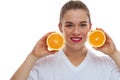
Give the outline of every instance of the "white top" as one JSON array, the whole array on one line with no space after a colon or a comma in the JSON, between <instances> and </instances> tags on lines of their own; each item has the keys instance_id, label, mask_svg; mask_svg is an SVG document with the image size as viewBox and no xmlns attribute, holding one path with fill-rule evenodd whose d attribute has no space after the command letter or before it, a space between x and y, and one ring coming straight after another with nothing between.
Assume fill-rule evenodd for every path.
<instances>
[{"instance_id":1,"label":"white top","mask_svg":"<svg viewBox=\"0 0 120 80\"><path fill-rule=\"evenodd\" d=\"M79 66L75 67L68 59L64 53L63 50L61 50L55 54L47 56L38 60L31 71L30 76L29 74L28 80L120 80L120 70L112 60L112 59L106 56L97 56L91 52L89 50L87 54L87 55L84 60Z\"/></svg>"}]
</instances>

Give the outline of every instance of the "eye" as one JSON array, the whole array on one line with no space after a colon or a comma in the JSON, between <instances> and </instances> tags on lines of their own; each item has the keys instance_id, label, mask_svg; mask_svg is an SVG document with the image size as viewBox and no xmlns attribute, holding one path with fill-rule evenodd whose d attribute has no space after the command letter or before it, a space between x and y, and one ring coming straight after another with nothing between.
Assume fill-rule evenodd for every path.
<instances>
[{"instance_id":1,"label":"eye","mask_svg":"<svg viewBox=\"0 0 120 80\"><path fill-rule=\"evenodd\" d=\"M73 24L67 24L64 26L70 28L74 26Z\"/></svg>"},{"instance_id":2,"label":"eye","mask_svg":"<svg viewBox=\"0 0 120 80\"><path fill-rule=\"evenodd\" d=\"M88 25L85 23L80 24L81 27L84 27Z\"/></svg>"},{"instance_id":3,"label":"eye","mask_svg":"<svg viewBox=\"0 0 120 80\"><path fill-rule=\"evenodd\" d=\"M66 27L72 27L72 25L71 24L67 24Z\"/></svg>"}]
</instances>

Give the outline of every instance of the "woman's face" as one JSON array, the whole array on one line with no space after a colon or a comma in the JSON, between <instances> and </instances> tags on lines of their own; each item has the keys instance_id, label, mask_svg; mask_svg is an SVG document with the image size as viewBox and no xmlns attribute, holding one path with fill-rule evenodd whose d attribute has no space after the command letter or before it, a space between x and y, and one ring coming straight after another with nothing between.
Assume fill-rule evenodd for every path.
<instances>
[{"instance_id":1,"label":"woman's face","mask_svg":"<svg viewBox=\"0 0 120 80\"><path fill-rule=\"evenodd\" d=\"M86 41L88 32L90 31L91 27L91 23L89 23L89 19L85 11L81 9L77 9L75 10L68 10L64 15L62 19L61 24L59 24L59 28L60 30L63 34L65 41L65 47L68 48L75 49L77 50L84 46L84 44Z\"/></svg>"}]
</instances>

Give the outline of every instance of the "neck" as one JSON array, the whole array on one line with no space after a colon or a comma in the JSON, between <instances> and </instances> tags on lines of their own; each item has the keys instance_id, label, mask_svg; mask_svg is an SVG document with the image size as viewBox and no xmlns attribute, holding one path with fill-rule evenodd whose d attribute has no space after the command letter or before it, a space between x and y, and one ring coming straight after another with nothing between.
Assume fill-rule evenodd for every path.
<instances>
[{"instance_id":1,"label":"neck","mask_svg":"<svg viewBox=\"0 0 120 80\"><path fill-rule=\"evenodd\" d=\"M88 50L87 49L84 45L83 47L82 47L78 50L73 49L66 47L63 49L65 54L66 54L67 57L71 57L69 56L74 57L81 57L79 56L83 57L81 56L86 56Z\"/></svg>"},{"instance_id":2,"label":"neck","mask_svg":"<svg viewBox=\"0 0 120 80\"><path fill-rule=\"evenodd\" d=\"M79 66L77 65L81 64L81 62L85 59L87 52L88 51L86 47L84 47L86 46L82 47L78 50L75 50L70 48L66 48L66 47L63 49L66 56L69 60L74 66Z\"/></svg>"}]
</instances>

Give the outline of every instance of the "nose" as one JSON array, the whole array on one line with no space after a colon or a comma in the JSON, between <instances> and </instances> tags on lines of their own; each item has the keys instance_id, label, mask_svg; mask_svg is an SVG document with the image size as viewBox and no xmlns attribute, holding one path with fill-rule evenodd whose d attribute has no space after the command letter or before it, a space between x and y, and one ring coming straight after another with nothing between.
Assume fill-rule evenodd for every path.
<instances>
[{"instance_id":1,"label":"nose","mask_svg":"<svg viewBox=\"0 0 120 80\"><path fill-rule=\"evenodd\" d=\"M79 35L80 34L80 30L78 26L75 26L73 30L73 34L75 35Z\"/></svg>"}]
</instances>

